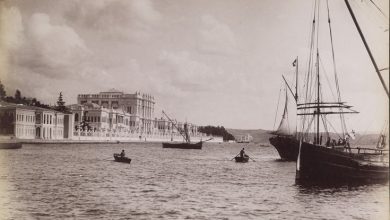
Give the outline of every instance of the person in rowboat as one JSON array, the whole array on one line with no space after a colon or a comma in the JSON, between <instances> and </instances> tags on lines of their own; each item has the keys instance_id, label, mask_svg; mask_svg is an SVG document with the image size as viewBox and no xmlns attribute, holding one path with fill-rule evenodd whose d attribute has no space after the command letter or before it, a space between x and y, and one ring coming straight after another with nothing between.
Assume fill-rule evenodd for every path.
<instances>
[{"instance_id":1,"label":"person in rowboat","mask_svg":"<svg viewBox=\"0 0 390 220\"><path fill-rule=\"evenodd\" d=\"M120 154L121 157L125 157L125 151L123 149L122 152Z\"/></svg>"},{"instance_id":2,"label":"person in rowboat","mask_svg":"<svg viewBox=\"0 0 390 220\"><path fill-rule=\"evenodd\" d=\"M242 159L245 155L246 156L244 149L243 147L242 150L240 152L240 156Z\"/></svg>"}]
</instances>

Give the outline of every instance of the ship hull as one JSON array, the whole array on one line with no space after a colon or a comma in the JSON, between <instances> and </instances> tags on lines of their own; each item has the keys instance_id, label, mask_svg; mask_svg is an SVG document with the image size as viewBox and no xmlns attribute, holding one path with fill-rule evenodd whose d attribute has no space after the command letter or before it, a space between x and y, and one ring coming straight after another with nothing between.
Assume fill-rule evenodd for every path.
<instances>
[{"instance_id":1,"label":"ship hull","mask_svg":"<svg viewBox=\"0 0 390 220\"><path fill-rule=\"evenodd\" d=\"M196 143L162 143L163 148L170 148L187 149L202 149L202 143L204 142L200 142Z\"/></svg>"},{"instance_id":2,"label":"ship hull","mask_svg":"<svg viewBox=\"0 0 390 220\"><path fill-rule=\"evenodd\" d=\"M22 148L22 143L18 142L0 142L0 149L18 149Z\"/></svg>"},{"instance_id":3,"label":"ship hull","mask_svg":"<svg viewBox=\"0 0 390 220\"><path fill-rule=\"evenodd\" d=\"M299 163L299 171L297 168L296 177L297 181L319 181L327 183L334 183L347 182L354 183L385 182L389 180L389 165L387 160L379 161L366 160L364 154L349 153L344 151L325 147L303 142L301 148Z\"/></svg>"},{"instance_id":4,"label":"ship hull","mask_svg":"<svg viewBox=\"0 0 390 220\"><path fill-rule=\"evenodd\" d=\"M299 141L296 139L292 137L278 136L274 136L269 139L270 143L275 147L279 154L282 160L292 161L296 161L298 156L299 148Z\"/></svg>"}]
</instances>

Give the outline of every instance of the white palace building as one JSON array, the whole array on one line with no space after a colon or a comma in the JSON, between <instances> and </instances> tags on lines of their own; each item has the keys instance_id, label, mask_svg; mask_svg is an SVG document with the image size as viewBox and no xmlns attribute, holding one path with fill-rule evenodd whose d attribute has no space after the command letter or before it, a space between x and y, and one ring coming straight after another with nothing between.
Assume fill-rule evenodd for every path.
<instances>
[{"instance_id":1,"label":"white palace building","mask_svg":"<svg viewBox=\"0 0 390 220\"><path fill-rule=\"evenodd\" d=\"M81 138L95 137L115 139L119 140L128 138L144 140L145 139L181 139L182 137L176 127L180 129L184 129L184 123L178 123L175 128L168 120L161 117L160 119L156 118L154 112L155 98L151 95L138 92L131 94L127 94L114 89L105 92L101 92L97 94L79 94L77 98L78 104L69 106L74 116L74 123L76 127L74 131L74 136ZM200 138L205 135L198 132L197 126L193 124L189 124L191 136Z\"/></svg>"},{"instance_id":2,"label":"white palace building","mask_svg":"<svg viewBox=\"0 0 390 220\"><path fill-rule=\"evenodd\" d=\"M79 107L84 106L86 107L84 111L78 107L74 110L76 121L80 121L82 117L87 117L91 122L95 129L112 129L122 131L135 131L149 134L153 132L154 108L155 101L153 96L146 94L141 94L139 91L134 94L125 94L114 89L112 89L106 92L101 92L97 94L79 94L77 100Z\"/></svg>"},{"instance_id":3,"label":"white palace building","mask_svg":"<svg viewBox=\"0 0 390 220\"><path fill-rule=\"evenodd\" d=\"M27 106L19 104L0 102L0 138L33 139L49 139L53 140L68 139L72 137L73 130L72 121L72 114L64 113L49 109L41 108L33 106Z\"/></svg>"},{"instance_id":4,"label":"white palace building","mask_svg":"<svg viewBox=\"0 0 390 220\"><path fill-rule=\"evenodd\" d=\"M137 92L133 94L126 94L114 89L105 92L101 92L97 94L79 94L77 98L77 104L69 105L70 112L66 113L60 112L54 110L22 105L1 102L0 107L0 138L6 137L20 139L74 140L85 141L91 140L98 141L131 141L135 140L140 141L163 141L172 140L181 141L182 137L178 130L184 129L184 123L177 123L175 127L171 122L164 118L159 118L155 117L154 110L155 100L152 95ZM187 122L193 141L205 139L206 135L198 132L198 126Z\"/></svg>"}]
</instances>

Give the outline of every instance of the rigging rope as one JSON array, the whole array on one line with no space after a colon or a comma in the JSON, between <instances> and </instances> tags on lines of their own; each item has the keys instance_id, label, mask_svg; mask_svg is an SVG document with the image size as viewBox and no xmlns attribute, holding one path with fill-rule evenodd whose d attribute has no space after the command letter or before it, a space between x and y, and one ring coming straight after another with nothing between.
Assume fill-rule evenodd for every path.
<instances>
[{"instance_id":1,"label":"rigging rope","mask_svg":"<svg viewBox=\"0 0 390 220\"><path fill-rule=\"evenodd\" d=\"M327 135L328 137L329 135L327 125L325 117L327 115L321 115L321 117L324 129ZM321 100L323 100L323 95L321 87L320 86L320 90Z\"/></svg>"},{"instance_id":2,"label":"rigging rope","mask_svg":"<svg viewBox=\"0 0 390 220\"><path fill-rule=\"evenodd\" d=\"M336 85L337 92L338 98L338 102L341 102L341 97L339 84L337 70L336 66L335 53L333 41L333 37L331 23L329 8L328 0L326 0L327 4L328 20L329 31L331 44L332 54L333 66L334 70L334 74ZM345 121L344 115L343 114L339 114L340 119L341 123L343 136L345 136L345 134L347 131L347 127ZM339 107L339 111L343 112L343 109Z\"/></svg>"},{"instance_id":3,"label":"rigging rope","mask_svg":"<svg viewBox=\"0 0 390 220\"><path fill-rule=\"evenodd\" d=\"M328 124L329 124L335 133L339 138L343 139L345 136L343 136L343 138L339 135L337 131L329 120L327 119Z\"/></svg>"},{"instance_id":4,"label":"rigging rope","mask_svg":"<svg viewBox=\"0 0 390 220\"><path fill-rule=\"evenodd\" d=\"M372 0L370 0L370 1L382 15L388 20L389 19L387 15L386 17L386 14L380 9L381 8L376 5L378 4L374 4L376 3Z\"/></svg>"},{"instance_id":5,"label":"rigging rope","mask_svg":"<svg viewBox=\"0 0 390 220\"><path fill-rule=\"evenodd\" d=\"M277 107L275 115L274 123L273 128L274 131L275 129L276 119L278 111L279 104L281 91L282 89L282 85L284 84L281 84L279 92L278 103L277 102Z\"/></svg>"},{"instance_id":6,"label":"rigging rope","mask_svg":"<svg viewBox=\"0 0 390 220\"><path fill-rule=\"evenodd\" d=\"M320 56L320 63L323 71L326 79L328 83L330 91L331 91L333 99L337 100L336 99L336 97L331 86L331 84L326 72L325 67L324 69L324 65Z\"/></svg>"},{"instance_id":7,"label":"rigging rope","mask_svg":"<svg viewBox=\"0 0 390 220\"><path fill-rule=\"evenodd\" d=\"M312 70L312 58L314 47L315 34L316 14L318 1L316 0L314 4L313 11L313 18L311 28L310 48L309 59L307 71L307 74L304 81L306 86L305 99L303 100L307 102L308 100L309 91L310 91L309 87L311 84L311 79L310 74ZM307 123L306 118L308 117L302 117L301 122L302 120L302 126L301 124L302 130L302 137L305 137L306 135L304 131L305 131L305 124ZM310 110L306 109L305 108L304 113L306 113ZM309 129L311 123L308 123L308 125L307 129Z\"/></svg>"},{"instance_id":8,"label":"rigging rope","mask_svg":"<svg viewBox=\"0 0 390 220\"><path fill-rule=\"evenodd\" d=\"M291 135L290 126L289 119L288 112L289 111L284 112L286 113L287 127L289 135L290 133ZM287 107L288 103L288 99L287 95L288 95L286 90L286 104L285 108L287 109L288 105Z\"/></svg>"},{"instance_id":9,"label":"rigging rope","mask_svg":"<svg viewBox=\"0 0 390 220\"><path fill-rule=\"evenodd\" d=\"M326 121L327 121L326 116L327 115L321 115L321 116L323 123L324 127L327 137L329 137L329 133Z\"/></svg>"}]
</instances>

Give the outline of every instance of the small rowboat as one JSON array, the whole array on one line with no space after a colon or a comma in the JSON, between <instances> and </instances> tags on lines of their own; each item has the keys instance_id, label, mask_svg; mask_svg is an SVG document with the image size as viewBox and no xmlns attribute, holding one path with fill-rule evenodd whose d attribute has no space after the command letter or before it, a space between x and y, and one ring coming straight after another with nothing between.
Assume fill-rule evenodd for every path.
<instances>
[{"instance_id":1,"label":"small rowboat","mask_svg":"<svg viewBox=\"0 0 390 220\"><path fill-rule=\"evenodd\" d=\"M115 161L118 162L129 163L131 162L131 158L125 157L123 157L119 154L115 153L114 156Z\"/></svg>"},{"instance_id":2,"label":"small rowboat","mask_svg":"<svg viewBox=\"0 0 390 220\"><path fill-rule=\"evenodd\" d=\"M249 161L249 156L244 155L246 156L242 157L238 156L235 157L235 161L238 162L245 163Z\"/></svg>"}]
</instances>

